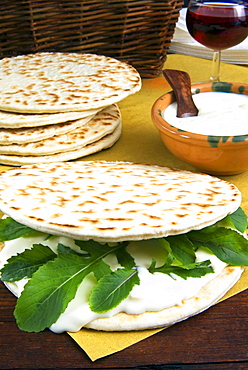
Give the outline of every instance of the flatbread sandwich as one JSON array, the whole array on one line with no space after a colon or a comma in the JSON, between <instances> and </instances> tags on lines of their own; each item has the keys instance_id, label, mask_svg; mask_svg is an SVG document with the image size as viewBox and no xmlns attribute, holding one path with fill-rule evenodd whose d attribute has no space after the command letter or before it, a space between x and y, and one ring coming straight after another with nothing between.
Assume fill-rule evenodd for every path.
<instances>
[{"instance_id":1,"label":"flatbread sandwich","mask_svg":"<svg viewBox=\"0 0 248 370\"><path fill-rule=\"evenodd\" d=\"M18 297L14 315L20 329L29 332L38 332L48 328L55 332L76 331L83 327L107 331L140 330L168 326L197 314L217 302L239 279L243 271L243 266L248 266L248 242L245 236L247 217L241 207L241 194L234 185L215 177L165 167L124 162L82 161L78 162L29 165L3 172L0 176L0 208L4 215L0 223L0 238L4 244L0 256L2 281Z\"/></svg>"}]
</instances>

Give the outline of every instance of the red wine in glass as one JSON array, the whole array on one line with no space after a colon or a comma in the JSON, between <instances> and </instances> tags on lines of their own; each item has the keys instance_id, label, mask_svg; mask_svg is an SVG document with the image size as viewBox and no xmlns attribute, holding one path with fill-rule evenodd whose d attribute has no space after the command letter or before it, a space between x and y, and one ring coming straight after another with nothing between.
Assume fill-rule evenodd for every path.
<instances>
[{"instance_id":1,"label":"red wine in glass","mask_svg":"<svg viewBox=\"0 0 248 370\"><path fill-rule=\"evenodd\" d=\"M242 42L248 36L248 2L244 1L224 1L226 2L216 1L191 0L188 7L186 19L187 28L192 37L197 41L203 45L214 50L217 54L217 58L220 54L220 51L234 46ZM219 80L219 66L215 66L217 76L212 76L210 80ZM219 64L219 60L217 60L218 64Z\"/></svg>"}]
</instances>

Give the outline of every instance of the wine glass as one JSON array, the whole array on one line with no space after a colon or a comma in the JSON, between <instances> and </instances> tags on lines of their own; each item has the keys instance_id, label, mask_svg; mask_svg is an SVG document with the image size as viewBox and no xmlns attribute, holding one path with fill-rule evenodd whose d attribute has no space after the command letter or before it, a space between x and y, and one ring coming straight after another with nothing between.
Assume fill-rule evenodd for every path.
<instances>
[{"instance_id":1,"label":"wine glass","mask_svg":"<svg viewBox=\"0 0 248 370\"><path fill-rule=\"evenodd\" d=\"M212 70L210 78L210 81L219 81L221 50L223 50L234 46L242 42L248 36L248 0L190 0L188 6L186 17L186 25L191 36L198 42L214 51L213 55Z\"/></svg>"}]
</instances>

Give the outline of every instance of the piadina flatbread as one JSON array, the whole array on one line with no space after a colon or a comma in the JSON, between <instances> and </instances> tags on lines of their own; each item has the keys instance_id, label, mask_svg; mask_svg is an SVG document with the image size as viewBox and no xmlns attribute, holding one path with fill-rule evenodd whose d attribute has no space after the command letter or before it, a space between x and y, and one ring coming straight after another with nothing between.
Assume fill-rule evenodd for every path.
<instances>
[{"instance_id":1,"label":"piadina flatbread","mask_svg":"<svg viewBox=\"0 0 248 370\"><path fill-rule=\"evenodd\" d=\"M61 133L56 134L56 130L52 136L32 142L28 142L20 144L0 145L0 154L30 156L42 156L76 150L99 140L103 137L113 132L121 121L121 115L118 106L115 104L105 108L89 119L85 123L85 119L80 120L77 124L77 127L73 130L60 134ZM45 131L51 131L51 127L49 125L48 129L44 128ZM36 138L40 132L38 130Z\"/></svg>"},{"instance_id":2,"label":"piadina flatbread","mask_svg":"<svg viewBox=\"0 0 248 370\"><path fill-rule=\"evenodd\" d=\"M92 143L86 145L78 146L78 148L73 150L64 151L64 152L47 155L34 156L30 155L26 156L18 155L8 155L0 154L0 163L7 165L17 166L29 164L40 163L45 163L64 162L84 157L109 148L113 146L119 139L121 135L122 131L122 124L120 121L114 131L108 134L96 141Z\"/></svg>"},{"instance_id":3,"label":"piadina flatbread","mask_svg":"<svg viewBox=\"0 0 248 370\"><path fill-rule=\"evenodd\" d=\"M46 124L43 126L23 127L17 128L6 128L0 127L0 145L22 144L31 143L39 141L59 135L62 135L74 130L79 127L82 127L90 121L95 115L95 113L86 117L55 124Z\"/></svg>"},{"instance_id":4,"label":"piadina flatbread","mask_svg":"<svg viewBox=\"0 0 248 370\"><path fill-rule=\"evenodd\" d=\"M99 151L109 148L115 144L121 136L122 128L122 124L120 111L117 105L113 104L98 112L94 117L89 120L81 119L81 126L77 127L73 130L61 135L57 135L38 141L22 144L2 145L0 148L0 163L7 165L17 166L36 163L49 163L73 160L84 157ZM52 128L48 129L44 126L44 133L51 132ZM36 135L34 130L30 135ZM41 136L44 134L41 131Z\"/></svg>"},{"instance_id":5,"label":"piadina flatbread","mask_svg":"<svg viewBox=\"0 0 248 370\"><path fill-rule=\"evenodd\" d=\"M235 210L241 201L241 194L234 185L204 174L200 174L184 171L176 171L163 167L121 162L86 161L74 163L63 163L25 167L2 174L0 186L1 196L0 204L3 212L8 214L20 222L39 230L57 235L62 235L81 240L111 241L115 242L127 240L140 240L182 233L194 229L203 228L216 222ZM33 200L27 204L26 198ZM67 217L70 212L70 224ZM51 208L51 193L53 200ZM57 181L54 189L54 181Z\"/></svg>"},{"instance_id":6,"label":"piadina flatbread","mask_svg":"<svg viewBox=\"0 0 248 370\"><path fill-rule=\"evenodd\" d=\"M49 113L83 111L102 108L102 107L116 103L129 95L138 91L141 87L141 79L137 71L131 66L125 63L109 57L92 54L40 52L40 53L24 55L8 58L4 58L0 60L0 109L4 111L27 113Z\"/></svg>"},{"instance_id":7,"label":"piadina flatbread","mask_svg":"<svg viewBox=\"0 0 248 370\"><path fill-rule=\"evenodd\" d=\"M78 273L79 258L84 260L80 273L87 266L90 272L79 285L74 297L56 318L49 318L55 314L59 300L65 302L67 293L60 290L56 306L36 315L33 293L29 295L29 288L38 289L37 295L43 294L47 282L39 274L39 269L30 277L19 282L4 280L8 287L19 297L15 313L19 328L28 331L39 331L47 327L56 332L80 330L82 326L98 330L112 331L125 330L140 330L171 325L207 309L223 296L238 281L247 262L248 245L242 230L231 230L229 220L235 221L241 202L241 194L234 185L215 177L165 167L124 162L81 161L66 163L36 164L6 171L0 175L0 208L7 218L31 228L31 233L4 240L5 246L0 253L0 262L5 265L9 257L21 253L27 248L33 251L46 246L59 255L53 260L46 263L42 268L50 268L51 276L46 272L48 281L60 279L65 267L65 261L73 261L73 274L64 278L70 281L70 290L74 288L72 281ZM238 264L234 265L220 258L218 252L212 250L207 238L217 238L220 246L224 235L224 240L234 238L242 251ZM122 287L135 276L136 280L127 295L123 295L121 300L112 306L112 301L117 299L112 290L110 295L108 289L118 277L118 296L123 294ZM187 274L199 267L213 269L200 277ZM43 298L46 302L59 291L55 289ZM35 328L31 322L34 318L41 325ZM38 275L40 280L38 286L42 287L41 293L35 283ZM192 253L197 255L191 263L185 261L192 257ZM177 274L178 268L183 268L184 275ZM37 311L43 305L39 296ZM111 306L107 310L102 307L106 302ZM102 261L95 256L102 253ZM86 259L94 267L91 271ZM164 272L168 268L172 268L171 273ZM63 270L58 264L63 260ZM40 232L33 235L34 230ZM229 226L223 226L227 221Z\"/></svg>"},{"instance_id":8,"label":"piadina flatbread","mask_svg":"<svg viewBox=\"0 0 248 370\"><path fill-rule=\"evenodd\" d=\"M12 112L0 111L0 128L11 129L32 128L36 127L40 127L62 123L70 122L91 116L97 113L100 109L92 109L87 111L75 112L52 113L36 114L32 114L26 113L28 114L16 113ZM2 139L2 133L1 135L1 141Z\"/></svg>"}]
</instances>

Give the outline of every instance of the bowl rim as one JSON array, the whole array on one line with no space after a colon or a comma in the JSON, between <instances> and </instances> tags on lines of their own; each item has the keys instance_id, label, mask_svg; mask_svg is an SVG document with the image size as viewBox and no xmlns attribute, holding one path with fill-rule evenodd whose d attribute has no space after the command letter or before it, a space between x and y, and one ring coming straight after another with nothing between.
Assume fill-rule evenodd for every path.
<instances>
[{"instance_id":1,"label":"bowl rim","mask_svg":"<svg viewBox=\"0 0 248 370\"><path fill-rule=\"evenodd\" d=\"M221 144L226 144L227 140L229 142L227 143L243 146L248 144L248 134L246 135L220 136L222 135L207 135L195 133L185 130L180 129L170 124L162 117L162 113L165 108L165 103L168 107L168 102L170 104L176 100L173 90L171 90L159 97L154 103L152 107L152 118L153 122L158 129L158 130L175 138L181 141L190 140L197 143L197 144L214 147L217 147ZM201 83L191 84L191 90L193 95L195 94L207 92L222 92L242 94L248 95L248 84L235 82L236 83L226 82L205 82ZM224 147L228 148L227 146Z\"/></svg>"}]
</instances>

